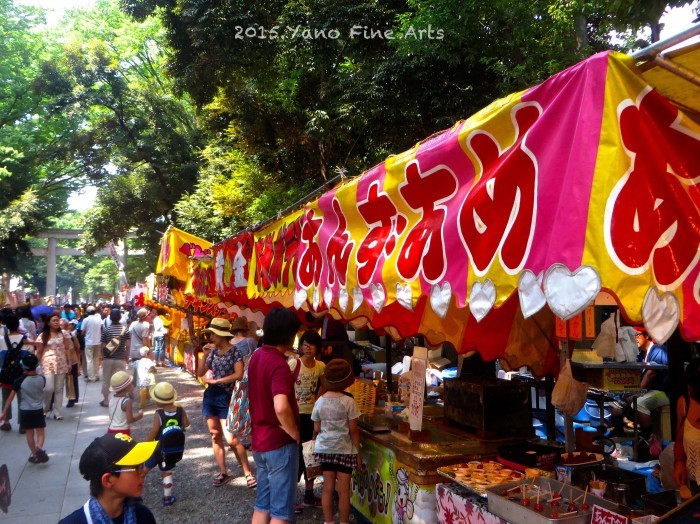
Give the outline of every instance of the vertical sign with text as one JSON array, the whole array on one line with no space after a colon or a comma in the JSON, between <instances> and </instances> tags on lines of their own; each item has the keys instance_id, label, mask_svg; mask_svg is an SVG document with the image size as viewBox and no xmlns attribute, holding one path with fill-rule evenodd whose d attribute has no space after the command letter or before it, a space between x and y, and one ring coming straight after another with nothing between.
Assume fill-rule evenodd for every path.
<instances>
[{"instance_id":1,"label":"vertical sign with text","mask_svg":"<svg viewBox=\"0 0 700 524\"><path fill-rule=\"evenodd\" d=\"M422 431L422 425L423 407L425 386L427 362L427 348L418 347L414 347L413 357L411 361L412 375L410 390L409 417L409 423L411 431Z\"/></svg>"}]
</instances>

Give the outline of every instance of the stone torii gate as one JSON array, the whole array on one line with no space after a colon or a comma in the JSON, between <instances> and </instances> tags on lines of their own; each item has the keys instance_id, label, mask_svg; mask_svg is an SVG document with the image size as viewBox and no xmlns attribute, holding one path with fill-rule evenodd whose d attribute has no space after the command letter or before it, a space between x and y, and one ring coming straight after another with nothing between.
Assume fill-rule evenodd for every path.
<instances>
[{"instance_id":1,"label":"stone torii gate","mask_svg":"<svg viewBox=\"0 0 700 524\"><path fill-rule=\"evenodd\" d=\"M35 235L35 238L45 238L48 240L46 248L32 248L32 254L35 256L42 256L47 258L46 295L56 295L56 256L82 256L86 254L81 250L76 248L57 247L57 240L78 240L81 236L84 230L74 229L48 229L42 231ZM122 267L126 268L127 257L128 251L126 239L121 239L115 245ZM111 253L105 248L94 253L94 255L107 256L111 256ZM131 251L131 255L144 255L144 250ZM136 234L128 233L127 238L136 238Z\"/></svg>"}]
</instances>

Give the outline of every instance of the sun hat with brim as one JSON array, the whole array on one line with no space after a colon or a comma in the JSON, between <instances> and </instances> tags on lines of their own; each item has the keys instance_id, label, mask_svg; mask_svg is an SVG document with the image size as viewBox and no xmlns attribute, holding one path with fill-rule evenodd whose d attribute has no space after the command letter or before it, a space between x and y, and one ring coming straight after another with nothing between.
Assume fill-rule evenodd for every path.
<instances>
[{"instance_id":1,"label":"sun hat with brim","mask_svg":"<svg viewBox=\"0 0 700 524\"><path fill-rule=\"evenodd\" d=\"M342 391L354 383L355 379L352 368L346 360L342 359L331 359L326 365L322 381L328 391Z\"/></svg>"},{"instance_id":2,"label":"sun hat with brim","mask_svg":"<svg viewBox=\"0 0 700 524\"><path fill-rule=\"evenodd\" d=\"M249 328L247 318L244 316L238 316L234 321L231 326L230 331L233 333L237 331L243 331L247 332Z\"/></svg>"},{"instance_id":3,"label":"sun hat with brim","mask_svg":"<svg viewBox=\"0 0 700 524\"><path fill-rule=\"evenodd\" d=\"M150 391L150 397L156 402L162 404L168 404L174 402L177 398L177 394L175 389L170 383L166 382L162 382L155 385Z\"/></svg>"},{"instance_id":4,"label":"sun hat with brim","mask_svg":"<svg viewBox=\"0 0 700 524\"><path fill-rule=\"evenodd\" d=\"M125 390L133 381L133 376L125 371L118 371L111 377L110 384L110 391L116 393Z\"/></svg>"},{"instance_id":5,"label":"sun hat with brim","mask_svg":"<svg viewBox=\"0 0 700 524\"><path fill-rule=\"evenodd\" d=\"M207 332L213 333L219 336L232 338L234 336L231 332L231 327L230 322L226 319L218 317L214 317L211 321L209 326L202 331Z\"/></svg>"},{"instance_id":6,"label":"sun hat with brim","mask_svg":"<svg viewBox=\"0 0 700 524\"><path fill-rule=\"evenodd\" d=\"M158 441L143 442L139 443L130 436L124 433L107 434L94 440L82 454L79 464L79 471L87 481L100 477L104 474L116 469L115 466L135 466L145 463L153 454L158 444Z\"/></svg>"}]
</instances>

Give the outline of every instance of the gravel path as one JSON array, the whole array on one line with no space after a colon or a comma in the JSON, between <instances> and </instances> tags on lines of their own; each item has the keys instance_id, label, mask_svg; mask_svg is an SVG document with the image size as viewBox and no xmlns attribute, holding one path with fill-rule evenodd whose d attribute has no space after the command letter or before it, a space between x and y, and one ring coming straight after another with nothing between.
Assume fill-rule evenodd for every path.
<instances>
[{"instance_id":1,"label":"gravel path","mask_svg":"<svg viewBox=\"0 0 700 524\"><path fill-rule=\"evenodd\" d=\"M162 485L160 473L157 467L148 474L144 488L144 503L152 510L158 523L231 523L240 524L250 522L255 499L255 489L248 489L242 471L232 452L227 452L228 470L233 479L221 487L214 487L211 481L218 471L213 455L209 433L201 413L203 388L190 373L175 367L158 368L157 381L169 381L177 390L179 403L186 409L190 421L184 457L174 470L174 494L178 501L171 507L162 507ZM153 421L155 404L149 404L143 419L132 426L132 434L138 441L146 438ZM295 519L298 524L324 522L321 508L304 508L304 512ZM303 495L303 478L299 485L299 498ZM315 491L320 496L321 482L317 481ZM253 467L254 463L251 455L250 460Z\"/></svg>"}]
</instances>

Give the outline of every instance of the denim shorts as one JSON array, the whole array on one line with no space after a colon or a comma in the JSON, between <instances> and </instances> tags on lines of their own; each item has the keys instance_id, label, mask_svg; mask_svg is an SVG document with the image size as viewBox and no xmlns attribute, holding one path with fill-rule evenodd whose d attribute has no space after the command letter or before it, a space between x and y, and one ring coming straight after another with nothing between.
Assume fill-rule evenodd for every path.
<instances>
[{"instance_id":1,"label":"denim shorts","mask_svg":"<svg viewBox=\"0 0 700 524\"><path fill-rule=\"evenodd\" d=\"M253 452L256 468L257 482L257 494L254 509L259 511L268 512L271 518L275 518L292 522L294 518L294 509L296 502L298 461L299 447L297 443L292 443L275 450L264 452Z\"/></svg>"},{"instance_id":2,"label":"denim shorts","mask_svg":"<svg viewBox=\"0 0 700 524\"><path fill-rule=\"evenodd\" d=\"M210 385L204 392L202 409L202 413L205 418L215 417L219 419L226 419L228 415L230 401L232 392L228 392L223 388L216 385Z\"/></svg>"}]
</instances>

